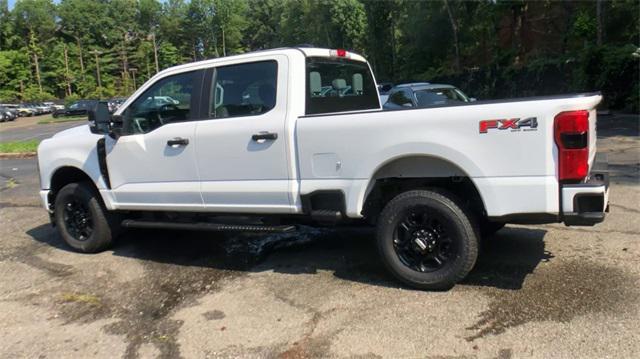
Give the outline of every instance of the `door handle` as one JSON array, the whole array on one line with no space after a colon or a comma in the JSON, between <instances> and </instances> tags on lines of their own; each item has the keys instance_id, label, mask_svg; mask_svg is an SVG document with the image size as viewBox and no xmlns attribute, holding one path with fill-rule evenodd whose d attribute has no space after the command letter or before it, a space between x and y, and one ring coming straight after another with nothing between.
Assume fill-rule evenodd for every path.
<instances>
[{"instance_id":1,"label":"door handle","mask_svg":"<svg viewBox=\"0 0 640 359\"><path fill-rule=\"evenodd\" d=\"M256 141L265 140L276 140L278 137L277 133L265 132L260 132L260 133L252 135L252 140L258 142Z\"/></svg>"},{"instance_id":2,"label":"door handle","mask_svg":"<svg viewBox=\"0 0 640 359\"><path fill-rule=\"evenodd\" d=\"M181 138L177 137L167 141L167 145L172 147L179 146L185 146L189 144L189 140L185 138Z\"/></svg>"}]
</instances>

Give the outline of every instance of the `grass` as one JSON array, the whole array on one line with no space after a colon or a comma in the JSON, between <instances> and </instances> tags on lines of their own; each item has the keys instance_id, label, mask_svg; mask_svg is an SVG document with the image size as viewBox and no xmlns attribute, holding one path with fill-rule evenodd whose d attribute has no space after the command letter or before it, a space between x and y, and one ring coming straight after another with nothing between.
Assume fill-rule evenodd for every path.
<instances>
[{"instance_id":1,"label":"grass","mask_svg":"<svg viewBox=\"0 0 640 359\"><path fill-rule=\"evenodd\" d=\"M18 185L17 181L13 178L9 178L5 183L6 188L10 189L14 188Z\"/></svg>"},{"instance_id":2,"label":"grass","mask_svg":"<svg viewBox=\"0 0 640 359\"><path fill-rule=\"evenodd\" d=\"M53 116L51 115L47 115L37 122L37 124L42 124L61 123L65 122L82 121L86 121L87 117L86 116L64 117L53 118Z\"/></svg>"},{"instance_id":3,"label":"grass","mask_svg":"<svg viewBox=\"0 0 640 359\"><path fill-rule=\"evenodd\" d=\"M62 296L62 300L65 302L73 302L86 303L92 305L99 305L101 304L100 299L96 296L89 294L68 293L64 293Z\"/></svg>"},{"instance_id":4,"label":"grass","mask_svg":"<svg viewBox=\"0 0 640 359\"><path fill-rule=\"evenodd\" d=\"M27 141L18 141L0 142L0 153L17 153L32 152L36 152L39 141L37 140L29 140Z\"/></svg>"}]
</instances>

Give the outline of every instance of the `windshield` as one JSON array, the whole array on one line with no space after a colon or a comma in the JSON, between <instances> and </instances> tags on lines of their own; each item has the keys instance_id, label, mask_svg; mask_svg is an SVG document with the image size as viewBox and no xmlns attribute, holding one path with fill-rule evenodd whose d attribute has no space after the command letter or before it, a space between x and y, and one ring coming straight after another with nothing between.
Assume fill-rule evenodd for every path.
<instances>
[{"instance_id":1,"label":"windshield","mask_svg":"<svg viewBox=\"0 0 640 359\"><path fill-rule=\"evenodd\" d=\"M430 89L419 90L415 91L416 101L420 107L424 106L437 105L460 102L469 102L469 99L462 92L457 89L453 88L434 88Z\"/></svg>"}]
</instances>

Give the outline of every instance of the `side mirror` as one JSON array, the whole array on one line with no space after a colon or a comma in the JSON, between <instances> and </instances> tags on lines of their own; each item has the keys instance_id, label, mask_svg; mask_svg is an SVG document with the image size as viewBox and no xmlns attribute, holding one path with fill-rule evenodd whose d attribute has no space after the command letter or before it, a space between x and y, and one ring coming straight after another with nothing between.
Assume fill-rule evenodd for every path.
<instances>
[{"instance_id":1,"label":"side mirror","mask_svg":"<svg viewBox=\"0 0 640 359\"><path fill-rule=\"evenodd\" d=\"M473 98L469 98L469 102L476 102L477 100L478 99L471 97Z\"/></svg>"},{"instance_id":2,"label":"side mirror","mask_svg":"<svg viewBox=\"0 0 640 359\"><path fill-rule=\"evenodd\" d=\"M91 132L97 134L105 134L109 133L109 122L111 116L108 109L108 103L104 101L99 101L93 106L87 109L88 119Z\"/></svg>"},{"instance_id":3,"label":"side mirror","mask_svg":"<svg viewBox=\"0 0 640 359\"><path fill-rule=\"evenodd\" d=\"M119 138L122 134L123 129L124 125L123 117L120 115L113 115L112 117L111 115L111 120L108 125L108 130L109 136L115 139Z\"/></svg>"}]
</instances>

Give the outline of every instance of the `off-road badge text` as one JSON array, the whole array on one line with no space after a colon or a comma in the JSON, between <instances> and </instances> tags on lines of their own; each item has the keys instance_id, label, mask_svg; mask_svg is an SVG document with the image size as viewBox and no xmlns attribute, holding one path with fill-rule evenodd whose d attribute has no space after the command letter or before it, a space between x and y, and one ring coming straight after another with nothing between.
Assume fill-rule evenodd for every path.
<instances>
[{"instance_id":1,"label":"off-road badge text","mask_svg":"<svg viewBox=\"0 0 640 359\"><path fill-rule=\"evenodd\" d=\"M537 117L530 117L526 118L496 119L487 120L483 120L479 122L479 133L488 133L488 131L492 129L503 130L511 130L511 132L516 132L521 130L528 131L536 131L538 126Z\"/></svg>"}]
</instances>

